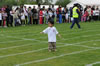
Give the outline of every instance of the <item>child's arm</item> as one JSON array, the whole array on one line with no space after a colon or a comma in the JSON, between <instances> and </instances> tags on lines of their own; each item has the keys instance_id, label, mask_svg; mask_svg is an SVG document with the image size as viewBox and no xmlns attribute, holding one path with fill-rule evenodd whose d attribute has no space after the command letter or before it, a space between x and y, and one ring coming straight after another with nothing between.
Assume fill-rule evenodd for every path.
<instances>
[{"instance_id":1,"label":"child's arm","mask_svg":"<svg viewBox=\"0 0 100 66\"><path fill-rule=\"evenodd\" d=\"M41 32L39 33L42 34L47 34L48 32L48 28L47 28Z\"/></svg>"},{"instance_id":2,"label":"child's arm","mask_svg":"<svg viewBox=\"0 0 100 66\"><path fill-rule=\"evenodd\" d=\"M40 32L40 34L44 34L44 32Z\"/></svg>"},{"instance_id":3,"label":"child's arm","mask_svg":"<svg viewBox=\"0 0 100 66\"><path fill-rule=\"evenodd\" d=\"M61 35L59 34L57 34L60 39L61 37Z\"/></svg>"}]
</instances>

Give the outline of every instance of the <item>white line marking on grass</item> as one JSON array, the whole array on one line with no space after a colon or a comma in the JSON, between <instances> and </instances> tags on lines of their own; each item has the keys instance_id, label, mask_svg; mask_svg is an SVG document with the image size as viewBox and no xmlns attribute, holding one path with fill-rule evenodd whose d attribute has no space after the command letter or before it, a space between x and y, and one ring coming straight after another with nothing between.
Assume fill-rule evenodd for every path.
<instances>
[{"instance_id":1,"label":"white line marking on grass","mask_svg":"<svg viewBox=\"0 0 100 66\"><path fill-rule=\"evenodd\" d=\"M33 44L27 44L25 45L13 46L12 47L0 48L0 50L10 49L15 48L27 46L31 45ZM30 40L39 41L40 43L40 40L32 39L21 38L24 40L20 40L18 41ZM75 38L64 39L62 40L67 40L79 38L80 37L73 37ZM93 36L91 35L87 35L89 36L85 36L85 37ZM42 41L42 42L47 43L46 41ZM7 37L11 37L13 36L9 36ZM12 41L10 42L14 42L16 41ZM100 35L100 34L96 34L99 35ZM13 37L16 38L18 37ZM4 43L6 43L5 41ZM63 44L62 42L61 44ZM59 42L59 44L60 44L60 43ZM84 36L83 36L83 37L84 37Z\"/></svg>"},{"instance_id":2,"label":"white line marking on grass","mask_svg":"<svg viewBox=\"0 0 100 66\"><path fill-rule=\"evenodd\" d=\"M12 47L0 48L0 50L2 50L14 48L26 46L30 45L31 44L27 44L25 45L13 46ZM21 41L28 40L37 41L41 42L39 41L41 40L31 39L22 38L22 40L10 41L8 42L12 42ZM64 39L62 40L66 40L80 38L78 37L73 37L75 38ZM0 42L1 43L8 43L6 42ZM11 37L13 36L9 36L7 37ZM18 37L13 37L16 38ZM42 42L44 42L43 40ZM46 41L45 40L45 42L46 42Z\"/></svg>"},{"instance_id":3,"label":"white line marking on grass","mask_svg":"<svg viewBox=\"0 0 100 66\"><path fill-rule=\"evenodd\" d=\"M61 35L65 35L76 34L83 33L95 31L100 31L98 30L87 30L89 31L78 32L74 32L67 34L63 34ZM64 33L66 31L61 31Z\"/></svg>"},{"instance_id":4,"label":"white line marking on grass","mask_svg":"<svg viewBox=\"0 0 100 66\"><path fill-rule=\"evenodd\" d=\"M37 43L29 43L31 44L27 44L15 46L3 48L0 48L0 50L3 50L16 48L23 47L35 44ZM47 43L49 42L45 41L40 42L39 40L40 45L42 43ZM29 39L27 40L32 40L30 39ZM37 39L36 41L38 41Z\"/></svg>"},{"instance_id":5,"label":"white line marking on grass","mask_svg":"<svg viewBox=\"0 0 100 66\"><path fill-rule=\"evenodd\" d=\"M18 64L14 66L22 66L22 65L32 64L32 63L39 63L39 62L48 61L48 60L52 60L52 59L60 58L60 57L69 56L69 55L79 54L79 53L87 52L87 51L97 50L98 48L95 48L95 49L87 49L87 50L83 50L83 51L76 51L76 52L72 52L72 53L66 53L66 54L63 54L58 56L54 56L54 57L49 57L50 58L40 59L40 60L30 61L30 62L26 62L21 64ZM100 48L99 49L100 49Z\"/></svg>"},{"instance_id":6,"label":"white line marking on grass","mask_svg":"<svg viewBox=\"0 0 100 66\"><path fill-rule=\"evenodd\" d=\"M74 45L72 46L77 46L89 48L100 48L100 47L91 47L83 45Z\"/></svg>"},{"instance_id":7,"label":"white line marking on grass","mask_svg":"<svg viewBox=\"0 0 100 66\"><path fill-rule=\"evenodd\" d=\"M90 64L85 65L87 66L92 66L96 64L100 64L100 60L99 62L97 62Z\"/></svg>"},{"instance_id":8,"label":"white line marking on grass","mask_svg":"<svg viewBox=\"0 0 100 66\"><path fill-rule=\"evenodd\" d=\"M96 35L100 36L100 34L96 34L94 35L85 35L77 37L66 39L61 39L64 40L68 40L73 39L77 39L81 37L89 37L96 36Z\"/></svg>"},{"instance_id":9,"label":"white line marking on grass","mask_svg":"<svg viewBox=\"0 0 100 66\"><path fill-rule=\"evenodd\" d=\"M37 50L29 51L28 51L20 53L12 54L0 56L0 58L3 58L12 56L21 55L29 53L38 52L42 50L48 49L48 47L40 49ZM58 47L62 47L74 45L73 46L76 44L76 45L79 44L90 42L91 41L85 41L78 43L71 44L67 44L60 46L56 46ZM96 41L98 40L90 40L92 41ZM100 41L99 39L98 42L99 41ZM90 48L92 48L91 46ZM84 45L84 47L85 47L85 46Z\"/></svg>"},{"instance_id":10,"label":"white line marking on grass","mask_svg":"<svg viewBox=\"0 0 100 66\"><path fill-rule=\"evenodd\" d=\"M35 39L29 39L23 38L20 40L16 40L4 42L0 42L1 43L8 43L9 42L10 43L20 41L28 40L32 40L39 41ZM76 37L67 39L61 39L64 40L68 40L78 38L82 37L81 35L80 37ZM19 38L20 37L8 36L9 37L15 38ZM88 35L84 35L86 36L82 36L84 37L88 37ZM96 35L91 35L94 36ZM42 38L44 37L39 37ZM3 34L2 33L2 35L3 35ZM66 35L67 35L67 34L66 33ZM7 36L6 35L6 37L7 37ZM46 38L46 37L45 36L45 38Z\"/></svg>"}]
</instances>

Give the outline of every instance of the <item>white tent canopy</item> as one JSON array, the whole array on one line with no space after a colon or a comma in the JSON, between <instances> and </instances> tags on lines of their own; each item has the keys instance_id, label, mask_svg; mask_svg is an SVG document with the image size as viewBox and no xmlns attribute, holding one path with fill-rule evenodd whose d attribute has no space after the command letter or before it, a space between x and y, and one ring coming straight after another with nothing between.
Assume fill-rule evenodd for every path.
<instances>
[{"instance_id":1,"label":"white tent canopy","mask_svg":"<svg viewBox=\"0 0 100 66\"><path fill-rule=\"evenodd\" d=\"M36 6L34 7L38 8L38 5L30 5L25 4L24 6L26 6L28 8L29 7L33 8L33 6ZM41 8L43 8L43 6L45 6L46 9L50 7L48 6L50 5L41 5ZM54 7L55 9L58 8L58 5L55 5Z\"/></svg>"},{"instance_id":2,"label":"white tent canopy","mask_svg":"<svg viewBox=\"0 0 100 66\"><path fill-rule=\"evenodd\" d=\"M87 5L91 6L96 5L94 6L99 6L100 8L100 0L75 0L73 1L67 5L68 8L73 7L74 4L77 3L78 3L83 6L83 8Z\"/></svg>"},{"instance_id":3,"label":"white tent canopy","mask_svg":"<svg viewBox=\"0 0 100 66\"><path fill-rule=\"evenodd\" d=\"M84 7L84 4L76 0L77 1L74 1L70 2L67 6L68 8L73 7L74 4L77 3L78 3Z\"/></svg>"}]
</instances>

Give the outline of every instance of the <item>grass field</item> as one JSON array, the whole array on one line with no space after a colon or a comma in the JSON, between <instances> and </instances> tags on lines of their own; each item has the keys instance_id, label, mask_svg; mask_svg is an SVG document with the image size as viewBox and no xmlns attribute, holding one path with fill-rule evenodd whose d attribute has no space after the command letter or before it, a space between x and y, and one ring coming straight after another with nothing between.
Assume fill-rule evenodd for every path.
<instances>
[{"instance_id":1,"label":"grass field","mask_svg":"<svg viewBox=\"0 0 100 66\"><path fill-rule=\"evenodd\" d=\"M47 35L41 34L40 33L41 31L45 29L48 25L38 25L24 26L9 28L0 28L0 66L100 66L100 22L90 22L85 23L80 23L82 28L83 29L78 29L76 25L73 30L69 28L71 24L57 24L55 25L62 37L62 38L57 37L57 52L48 52L48 42Z\"/></svg>"}]
</instances>

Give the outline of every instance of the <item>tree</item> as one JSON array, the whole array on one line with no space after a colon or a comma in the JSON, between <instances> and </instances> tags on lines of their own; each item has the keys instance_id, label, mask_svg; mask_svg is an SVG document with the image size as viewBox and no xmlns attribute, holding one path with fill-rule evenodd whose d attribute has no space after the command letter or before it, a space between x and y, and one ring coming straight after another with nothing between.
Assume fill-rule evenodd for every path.
<instances>
[{"instance_id":1,"label":"tree","mask_svg":"<svg viewBox=\"0 0 100 66\"><path fill-rule=\"evenodd\" d=\"M56 5L60 5L64 7L71 1L69 0L58 0L56 3Z\"/></svg>"},{"instance_id":2,"label":"tree","mask_svg":"<svg viewBox=\"0 0 100 66\"><path fill-rule=\"evenodd\" d=\"M37 4L43 4L47 5L51 4L52 0L36 0Z\"/></svg>"},{"instance_id":3,"label":"tree","mask_svg":"<svg viewBox=\"0 0 100 66\"><path fill-rule=\"evenodd\" d=\"M52 1L53 0L44 0L44 3L42 4L49 5L50 5Z\"/></svg>"},{"instance_id":4,"label":"tree","mask_svg":"<svg viewBox=\"0 0 100 66\"><path fill-rule=\"evenodd\" d=\"M35 4L37 3L33 0L29 1L30 0L0 0L0 6L7 5L12 6L16 5L17 7L17 5L30 4Z\"/></svg>"}]
</instances>

